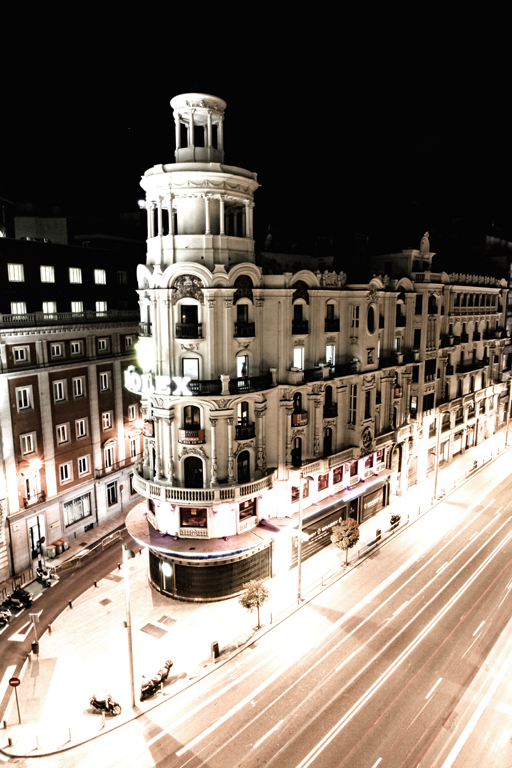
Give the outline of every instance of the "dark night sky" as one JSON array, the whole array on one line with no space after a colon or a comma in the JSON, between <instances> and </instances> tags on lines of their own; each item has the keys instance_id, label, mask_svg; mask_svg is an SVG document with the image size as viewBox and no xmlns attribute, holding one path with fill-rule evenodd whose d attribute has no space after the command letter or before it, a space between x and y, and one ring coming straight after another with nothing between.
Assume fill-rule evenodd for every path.
<instances>
[{"instance_id":1,"label":"dark night sky","mask_svg":"<svg viewBox=\"0 0 512 768\"><path fill-rule=\"evenodd\" d=\"M490 27L481 17L473 21L421 18L416 6L409 19L388 6L381 18L363 8L359 15L320 14L279 21L278 5L243 6L223 4L223 24L207 22L218 8L162 12L155 6L140 7L132 19L120 19L116 14L61 20L15 14L2 49L2 95L0 196L14 201L55 200L69 209L134 209L141 192L138 182L146 167L174 160L174 133L170 98L186 91L208 92L226 99L225 162L255 170L262 187L257 193L255 220L260 237L269 226L296 239L313 235L333 235L342 243L344 234L356 231L383 238L393 231L397 247L417 246L423 232L429 228L434 251L436 235L454 218L481 219L484 227L511 232L512 210L508 43L500 38L498 20Z\"/></svg>"}]
</instances>

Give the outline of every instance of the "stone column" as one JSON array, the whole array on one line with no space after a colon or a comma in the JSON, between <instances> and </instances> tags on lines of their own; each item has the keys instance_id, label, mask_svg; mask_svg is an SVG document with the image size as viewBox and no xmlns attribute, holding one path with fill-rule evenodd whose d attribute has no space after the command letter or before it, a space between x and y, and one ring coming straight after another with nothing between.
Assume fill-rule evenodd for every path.
<instances>
[{"instance_id":1,"label":"stone column","mask_svg":"<svg viewBox=\"0 0 512 768\"><path fill-rule=\"evenodd\" d=\"M221 116L218 125L218 133L217 131L218 140L217 142L219 150L223 150L223 116Z\"/></svg>"},{"instance_id":2,"label":"stone column","mask_svg":"<svg viewBox=\"0 0 512 768\"><path fill-rule=\"evenodd\" d=\"M247 237L247 205L245 204L243 209L242 210L242 237Z\"/></svg>"},{"instance_id":3,"label":"stone column","mask_svg":"<svg viewBox=\"0 0 512 768\"><path fill-rule=\"evenodd\" d=\"M265 418L266 406L261 409L255 410L257 433L257 467L261 472L263 476L266 471L266 454L265 431Z\"/></svg>"},{"instance_id":4,"label":"stone column","mask_svg":"<svg viewBox=\"0 0 512 768\"><path fill-rule=\"evenodd\" d=\"M234 483L235 479L234 465L233 442L233 429L234 417L227 418L228 430L228 483Z\"/></svg>"},{"instance_id":5,"label":"stone column","mask_svg":"<svg viewBox=\"0 0 512 768\"><path fill-rule=\"evenodd\" d=\"M238 215L237 210L238 209L234 208L232 213L233 219L233 234L236 238L238 235Z\"/></svg>"},{"instance_id":6,"label":"stone column","mask_svg":"<svg viewBox=\"0 0 512 768\"><path fill-rule=\"evenodd\" d=\"M167 201L168 213L169 222L168 231L169 236L174 234L173 213L173 207L172 203L173 199L173 195L169 193L169 197Z\"/></svg>"},{"instance_id":7,"label":"stone column","mask_svg":"<svg viewBox=\"0 0 512 768\"><path fill-rule=\"evenodd\" d=\"M225 219L224 221L225 213L224 202L224 198L221 194L220 199L220 218L219 216L220 222L219 220L220 228L220 235L224 235L225 233Z\"/></svg>"},{"instance_id":8,"label":"stone column","mask_svg":"<svg viewBox=\"0 0 512 768\"><path fill-rule=\"evenodd\" d=\"M212 146L212 114L211 110L208 110L207 119L207 124L206 128L207 132L207 145L209 150L211 150Z\"/></svg>"},{"instance_id":9,"label":"stone column","mask_svg":"<svg viewBox=\"0 0 512 768\"><path fill-rule=\"evenodd\" d=\"M190 124L188 142L189 147L194 148L195 144L194 143L194 114L195 110L190 110Z\"/></svg>"},{"instance_id":10,"label":"stone column","mask_svg":"<svg viewBox=\"0 0 512 768\"><path fill-rule=\"evenodd\" d=\"M172 454L171 431L171 425L174 418L170 417L162 420L165 425L165 438L163 446L164 450L164 454L166 461L165 470L168 482L172 482Z\"/></svg>"},{"instance_id":11,"label":"stone column","mask_svg":"<svg viewBox=\"0 0 512 768\"><path fill-rule=\"evenodd\" d=\"M205 234L211 234L210 229L210 210L209 206L210 202L210 198L208 194L204 196L205 204Z\"/></svg>"},{"instance_id":12,"label":"stone column","mask_svg":"<svg viewBox=\"0 0 512 768\"><path fill-rule=\"evenodd\" d=\"M252 238L254 237L253 230L253 212L255 205L252 201L248 206L247 210L249 215L248 222L248 232L247 237Z\"/></svg>"},{"instance_id":13,"label":"stone column","mask_svg":"<svg viewBox=\"0 0 512 768\"><path fill-rule=\"evenodd\" d=\"M147 220L147 235L148 239L153 237L153 204L149 201L146 202Z\"/></svg>"},{"instance_id":14,"label":"stone column","mask_svg":"<svg viewBox=\"0 0 512 768\"><path fill-rule=\"evenodd\" d=\"M320 412L321 404L320 400L314 400L314 456L318 456L321 454L320 433Z\"/></svg>"},{"instance_id":15,"label":"stone column","mask_svg":"<svg viewBox=\"0 0 512 768\"><path fill-rule=\"evenodd\" d=\"M211 469L211 485L218 485L217 466L216 439L216 427L218 419L210 418L211 432L211 452L212 456Z\"/></svg>"},{"instance_id":16,"label":"stone column","mask_svg":"<svg viewBox=\"0 0 512 768\"><path fill-rule=\"evenodd\" d=\"M171 485L175 485L175 471L173 455L173 448L176 442L176 424L174 418L170 419L169 444L169 450L167 462L167 470L168 480Z\"/></svg>"},{"instance_id":17,"label":"stone column","mask_svg":"<svg viewBox=\"0 0 512 768\"><path fill-rule=\"evenodd\" d=\"M181 122L180 117L181 117L179 113L178 112L175 116L175 136L176 150L179 150L181 147L181 133L180 128Z\"/></svg>"},{"instance_id":18,"label":"stone column","mask_svg":"<svg viewBox=\"0 0 512 768\"><path fill-rule=\"evenodd\" d=\"M163 234L162 213L162 200L160 196L158 197L157 206L157 219L158 235L160 238Z\"/></svg>"}]
</instances>

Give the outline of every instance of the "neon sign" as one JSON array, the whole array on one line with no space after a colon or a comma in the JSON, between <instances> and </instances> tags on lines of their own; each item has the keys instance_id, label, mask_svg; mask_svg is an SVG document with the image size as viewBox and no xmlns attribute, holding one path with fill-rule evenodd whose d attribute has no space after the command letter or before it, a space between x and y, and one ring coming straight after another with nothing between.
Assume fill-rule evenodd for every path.
<instances>
[{"instance_id":1,"label":"neon sign","mask_svg":"<svg viewBox=\"0 0 512 768\"><path fill-rule=\"evenodd\" d=\"M124 373L124 384L127 390L137 394L149 395L153 394L157 395L172 396L188 396L192 394L187 385L191 379L187 377L155 375L151 373L138 373L134 366L129 366ZM172 382L174 382L175 387L174 392L171 392Z\"/></svg>"}]
</instances>

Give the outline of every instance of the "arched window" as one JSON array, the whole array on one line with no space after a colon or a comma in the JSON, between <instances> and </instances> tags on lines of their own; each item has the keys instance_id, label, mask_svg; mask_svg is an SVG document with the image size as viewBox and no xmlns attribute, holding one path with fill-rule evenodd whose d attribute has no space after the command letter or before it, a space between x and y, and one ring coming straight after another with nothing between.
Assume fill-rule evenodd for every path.
<instances>
[{"instance_id":1,"label":"arched window","mask_svg":"<svg viewBox=\"0 0 512 768\"><path fill-rule=\"evenodd\" d=\"M237 408L238 424L244 426L249 425L249 403L244 401L238 404Z\"/></svg>"},{"instance_id":2,"label":"arched window","mask_svg":"<svg viewBox=\"0 0 512 768\"><path fill-rule=\"evenodd\" d=\"M367 312L367 327L368 333L373 334L375 329L375 317L374 306L370 305Z\"/></svg>"},{"instance_id":3,"label":"arched window","mask_svg":"<svg viewBox=\"0 0 512 768\"><path fill-rule=\"evenodd\" d=\"M326 428L324 436L324 457L331 455L332 451L332 432L331 428Z\"/></svg>"},{"instance_id":4,"label":"arched window","mask_svg":"<svg viewBox=\"0 0 512 768\"><path fill-rule=\"evenodd\" d=\"M431 295L428 300L428 313L431 314L436 314L437 312L437 301L435 296Z\"/></svg>"},{"instance_id":5,"label":"arched window","mask_svg":"<svg viewBox=\"0 0 512 768\"><path fill-rule=\"evenodd\" d=\"M295 467L300 467L302 463L302 442L301 438L297 437L293 439L292 450L292 465Z\"/></svg>"},{"instance_id":6,"label":"arched window","mask_svg":"<svg viewBox=\"0 0 512 768\"><path fill-rule=\"evenodd\" d=\"M450 428L450 415L449 413L445 413L442 418L442 422L441 429L442 432L448 431Z\"/></svg>"},{"instance_id":7,"label":"arched window","mask_svg":"<svg viewBox=\"0 0 512 768\"><path fill-rule=\"evenodd\" d=\"M330 386L326 386L325 393L325 405L328 406L332 405L332 387Z\"/></svg>"},{"instance_id":8,"label":"arched window","mask_svg":"<svg viewBox=\"0 0 512 768\"><path fill-rule=\"evenodd\" d=\"M250 482L250 455L248 451L244 451L239 454L237 461L237 472L238 484Z\"/></svg>"},{"instance_id":9,"label":"arched window","mask_svg":"<svg viewBox=\"0 0 512 768\"><path fill-rule=\"evenodd\" d=\"M293 397L294 411L296 413L301 413L302 411L302 396L300 392L296 392Z\"/></svg>"},{"instance_id":10,"label":"arched window","mask_svg":"<svg viewBox=\"0 0 512 768\"><path fill-rule=\"evenodd\" d=\"M184 429L191 429L193 430L200 429L201 421L201 416L200 409L195 406L191 405L185 407L183 412L184 420Z\"/></svg>"},{"instance_id":11,"label":"arched window","mask_svg":"<svg viewBox=\"0 0 512 768\"><path fill-rule=\"evenodd\" d=\"M190 488L203 488L203 461L198 457L194 456L190 456L185 459L184 463L185 483L185 487Z\"/></svg>"}]
</instances>

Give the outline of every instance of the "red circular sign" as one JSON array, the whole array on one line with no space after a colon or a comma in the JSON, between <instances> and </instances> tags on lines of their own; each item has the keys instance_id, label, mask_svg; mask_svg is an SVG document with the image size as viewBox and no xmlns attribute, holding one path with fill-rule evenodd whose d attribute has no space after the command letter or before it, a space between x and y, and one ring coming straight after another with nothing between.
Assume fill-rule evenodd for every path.
<instances>
[{"instance_id":1,"label":"red circular sign","mask_svg":"<svg viewBox=\"0 0 512 768\"><path fill-rule=\"evenodd\" d=\"M16 687L20 685L20 679L17 677L13 677L9 679L9 685L13 687Z\"/></svg>"},{"instance_id":2,"label":"red circular sign","mask_svg":"<svg viewBox=\"0 0 512 768\"><path fill-rule=\"evenodd\" d=\"M123 488L123 484L120 485L120 489L122 492Z\"/></svg>"}]
</instances>

